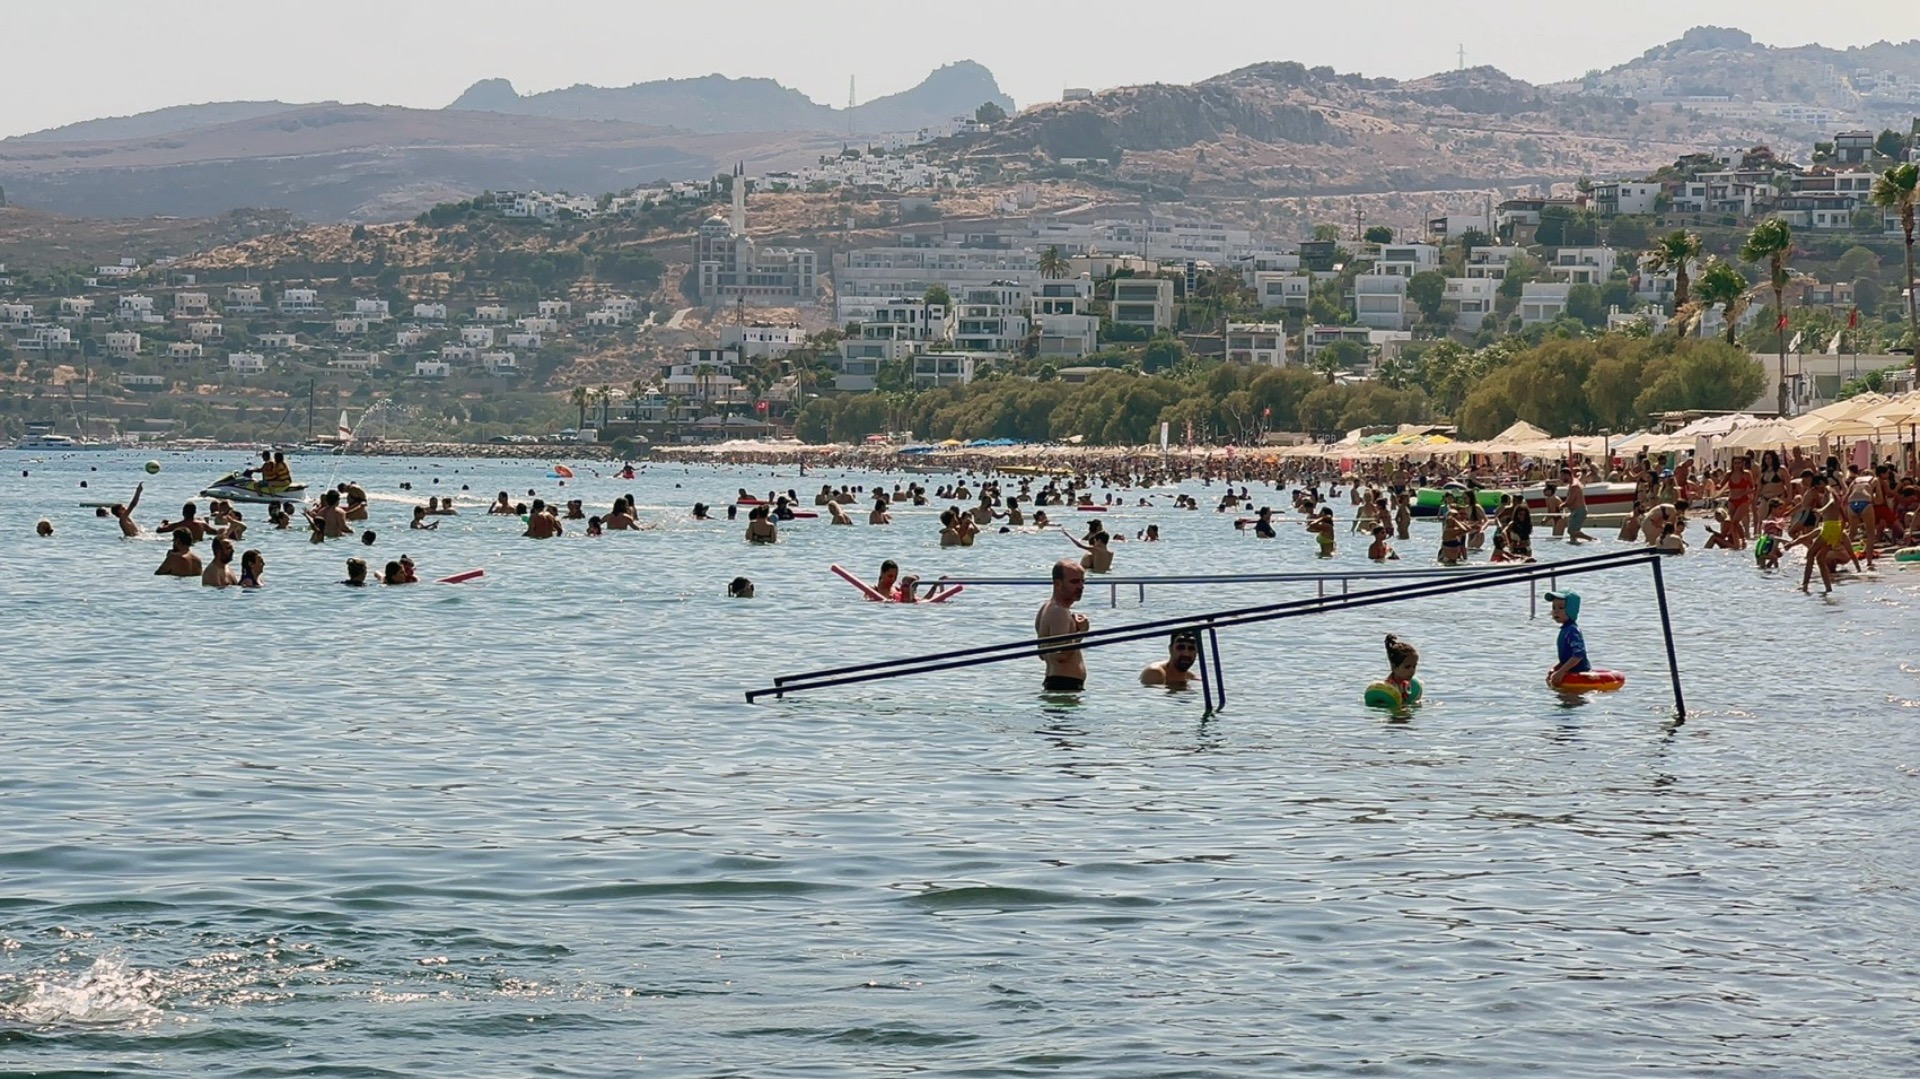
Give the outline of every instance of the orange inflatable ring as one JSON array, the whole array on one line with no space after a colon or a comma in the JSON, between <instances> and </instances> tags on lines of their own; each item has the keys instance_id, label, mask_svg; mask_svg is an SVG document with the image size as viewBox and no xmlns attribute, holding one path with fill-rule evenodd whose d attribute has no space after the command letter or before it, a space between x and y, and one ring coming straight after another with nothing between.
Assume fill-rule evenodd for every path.
<instances>
[{"instance_id":1,"label":"orange inflatable ring","mask_svg":"<svg viewBox=\"0 0 1920 1079\"><path fill-rule=\"evenodd\" d=\"M1568 674L1563 678L1559 687L1562 692L1616 691L1624 687L1627 680L1626 675L1620 672L1596 668L1588 671Z\"/></svg>"}]
</instances>

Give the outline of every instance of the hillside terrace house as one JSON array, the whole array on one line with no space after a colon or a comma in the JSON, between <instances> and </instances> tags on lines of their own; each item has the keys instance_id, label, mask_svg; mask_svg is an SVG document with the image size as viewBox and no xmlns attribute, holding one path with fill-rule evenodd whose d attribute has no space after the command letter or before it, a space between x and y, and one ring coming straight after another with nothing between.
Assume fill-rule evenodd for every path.
<instances>
[{"instance_id":1,"label":"hillside terrace house","mask_svg":"<svg viewBox=\"0 0 1920 1079\"><path fill-rule=\"evenodd\" d=\"M62 322L76 322L86 320L90 315L95 305L93 300L82 297L65 297L58 300L58 320Z\"/></svg>"},{"instance_id":2,"label":"hillside terrace house","mask_svg":"<svg viewBox=\"0 0 1920 1079\"><path fill-rule=\"evenodd\" d=\"M733 350L714 348L689 347L684 349L682 361L671 366L664 385L669 396L682 397L701 405L750 403L736 374L740 364L739 353Z\"/></svg>"},{"instance_id":3,"label":"hillside terrace house","mask_svg":"<svg viewBox=\"0 0 1920 1079\"><path fill-rule=\"evenodd\" d=\"M104 338L104 345L108 355L117 358L131 358L138 355L142 349L142 337L138 332L124 331L108 332Z\"/></svg>"},{"instance_id":4,"label":"hillside terrace house","mask_svg":"<svg viewBox=\"0 0 1920 1079\"><path fill-rule=\"evenodd\" d=\"M1556 250L1549 264L1552 270L1566 281L1573 284L1603 285L1611 276L1616 266L1616 254L1610 247L1564 247Z\"/></svg>"},{"instance_id":5,"label":"hillside terrace house","mask_svg":"<svg viewBox=\"0 0 1920 1079\"><path fill-rule=\"evenodd\" d=\"M1459 326L1470 330L1477 329L1484 318L1494 313L1501 280L1489 277L1448 277L1442 302L1452 303L1459 313Z\"/></svg>"},{"instance_id":6,"label":"hillside terrace house","mask_svg":"<svg viewBox=\"0 0 1920 1079\"><path fill-rule=\"evenodd\" d=\"M858 323L838 345L835 382L836 389L852 392L871 391L880 362L903 360L918 352L938 345L951 343L956 325L953 310L946 306L903 298L877 305L867 319Z\"/></svg>"},{"instance_id":7,"label":"hillside terrace house","mask_svg":"<svg viewBox=\"0 0 1920 1079\"><path fill-rule=\"evenodd\" d=\"M1528 242L1541 223L1544 211L1551 206L1572 210L1584 208L1585 198L1547 197L1509 199L1499 204L1495 218L1497 238L1515 243Z\"/></svg>"},{"instance_id":8,"label":"hillside terrace house","mask_svg":"<svg viewBox=\"0 0 1920 1079\"><path fill-rule=\"evenodd\" d=\"M1042 279L1031 297L1029 316L1038 337L1037 355L1048 358L1077 359L1098 350L1098 317L1088 313L1094 296L1094 286L1090 276L1082 275L1073 279Z\"/></svg>"},{"instance_id":9,"label":"hillside terrace house","mask_svg":"<svg viewBox=\"0 0 1920 1079\"><path fill-rule=\"evenodd\" d=\"M448 306L443 303L416 303L412 309L412 317L418 321L428 323L445 323L448 318Z\"/></svg>"},{"instance_id":10,"label":"hillside terrace house","mask_svg":"<svg viewBox=\"0 0 1920 1079\"><path fill-rule=\"evenodd\" d=\"M979 370L992 362L991 356L959 352L921 352L912 357L912 377L915 388L924 390L948 386L964 386L971 383Z\"/></svg>"},{"instance_id":11,"label":"hillside terrace house","mask_svg":"<svg viewBox=\"0 0 1920 1079\"><path fill-rule=\"evenodd\" d=\"M272 351L283 351L295 349L297 345L297 335L289 332L272 332L259 335L259 343L262 348Z\"/></svg>"},{"instance_id":12,"label":"hillside terrace house","mask_svg":"<svg viewBox=\"0 0 1920 1079\"><path fill-rule=\"evenodd\" d=\"M1573 285L1565 282L1529 282L1523 286L1518 312L1523 327L1556 321L1566 313L1568 297Z\"/></svg>"},{"instance_id":13,"label":"hillside terrace house","mask_svg":"<svg viewBox=\"0 0 1920 1079\"><path fill-rule=\"evenodd\" d=\"M1796 229L1815 231L1843 231L1852 229L1854 216L1860 201L1850 194L1837 192L1803 192L1780 196L1775 200L1773 215L1782 219Z\"/></svg>"},{"instance_id":14,"label":"hillside terrace house","mask_svg":"<svg viewBox=\"0 0 1920 1079\"><path fill-rule=\"evenodd\" d=\"M478 360L481 367L490 375L496 377L506 377L518 375L520 371L516 354L510 351L488 351L479 353Z\"/></svg>"},{"instance_id":15,"label":"hillside terrace house","mask_svg":"<svg viewBox=\"0 0 1920 1079\"><path fill-rule=\"evenodd\" d=\"M516 349L537 350L543 347L543 338L541 334L533 332L510 332L505 334L504 343L509 348Z\"/></svg>"},{"instance_id":16,"label":"hillside terrace house","mask_svg":"<svg viewBox=\"0 0 1920 1079\"><path fill-rule=\"evenodd\" d=\"M383 322L389 319L389 301L379 299L355 298L353 314L357 317L369 323Z\"/></svg>"},{"instance_id":17,"label":"hillside terrace house","mask_svg":"<svg viewBox=\"0 0 1920 1079\"><path fill-rule=\"evenodd\" d=\"M1174 282L1164 278L1118 278L1112 282L1113 294L1109 316L1114 325L1143 328L1153 332L1172 328L1174 315Z\"/></svg>"},{"instance_id":18,"label":"hillside terrace house","mask_svg":"<svg viewBox=\"0 0 1920 1079\"><path fill-rule=\"evenodd\" d=\"M603 299L601 305L601 310L613 312L625 318L633 318L638 314L640 307L640 301L629 296L610 296Z\"/></svg>"},{"instance_id":19,"label":"hillside terrace house","mask_svg":"<svg viewBox=\"0 0 1920 1079\"><path fill-rule=\"evenodd\" d=\"M24 351L59 351L74 348L78 344L74 340L70 329L64 326L36 326L28 337L15 339L15 348Z\"/></svg>"},{"instance_id":20,"label":"hillside terrace house","mask_svg":"<svg viewBox=\"0 0 1920 1079\"><path fill-rule=\"evenodd\" d=\"M199 342L216 341L224 338L224 325L219 322L195 322L188 325L188 335L191 340Z\"/></svg>"},{"instance_id":21,"label":"hillside terrace house","mask_svg":"<svg viewBox=\"0 0 1920 1079\"><path fill-rule=\"evenodd\" d=\"M136 272L137 267L133 260L128 259L114 265L101 265L96 268L95 275L100 278L127 278Z\"/></svg>"},{"instance_id":22,"label":"hillside terrace house","mask_svg":"<svg viewBox=\"0 0 1920 1079\"><path fill-rule=\"evenodd\" d=\"M572 302L561 300L542 300L537 303L537 317L544 319L556 319L572 317Z\"/></svg>"},{"instance_id":23,"label":"hillside terrace house","mask_svg":"<svg viewBox=\"0 0 1920 1079\"><path fill-rule=\"evenodd\" d=\"M1351 326L1315 324L1305 331L1305 355L1310 359L1326 348L1339 341L1350 341L1364 348L1370 346L1374 331L1364 326Z\"/></svg>"},{"instance_id":24,"label":"hillside terrace house","mask_svg":"<svg viewBox=\"0 0 1920 1079\"><path fill-rule=\"evenodd\" d=\"M1227 362L1277 367L1286 365L1288 356L1288 341L1284 325L1277 323L1229 323L1225 327L1225 358Z\"/></svg>"},{"instance_id":25,"label":"hillside terrace house","mask_svg":"<svg viewBox=\"0 0 1920 1079\"><path fill-rule=\"evenodd\" d=\"M1677 288L1677 273L1673 268L1657 273L1650 268L1654 258L1649 254L1637 256L1636 271L1630 278L1636 297L1663 310L1670 309L1676 296ZM1701 260L1692 260L1687 267L1690 280L1697 282L1705 267Z\"/></svg>"},{"instance_id":26,"label":"hillside terrace house","mask_svg":"<svg viewBox=\"0 0 1920 1079\"><path fill-rule=\"evenodd\" d=\"M1408 329L1413 323L1413 308L1408 299L1409 277L1387 274L1365 274L1355 278L1352 300L1356 321L1369 329L1398 331Z\"/></svg>"},{"instance_id":27,"label":"hillside terrace house","mask_svg":"<svg viewBox=\"0 0 1920 1079\"><path fill-rule=\"evenodd\" d=\"M626 319L620 312L613 310L601 309L588 312L585 317L586 324L591 328L611 328L621 324Z\"/></svg>"},{"instance_id":28,"label":"hillside terrace house","mask_svg":"<svg viewBox=\"0 0 1920 1079\"><path fill-rule=\"evenodd\" d=\"M557 318L528 316L517 319L515 324L519 330L526 332L555 334L559 332L560 324Z\"/></svg>"},{"instance_id":29,"label":"hillside terrace house","mask_svg":"<svg viewBox=\"0 0 1920 1079\"><path fill-rule=\"evenodd\" d=\"M348 351L339 353L330 359L328 366L333 369L340 370L366 372L380 367L384 360L384 354L377 352Z\"/></svg>"},{"instance_id":30,"label":"hillside terrace house","mask_svg":"<svg viewBox=\"0 0 1920 1079\"><path fill-rule=\"evenodd\" d=\"M1424 244L1388 244L1381 247L1379 257L1375 260L1372 272L1377 275L1409 277L1421 272L1440 269L1439 248Z\"/></svg>"},{"instance_id":31,"label":"hillside terrace house","mask_svg":"<svg viewBox=\"0 0 1920 1079\"><path fill-rule=\"evenodd\" d=\"M190 320L205 317L211 310L209 294L202 292L179 292L174 295L170 311L174 318Z\"/></svg>"},{"instance_id":32,"label":"hillside terrace house","mask_svg":"<svg viewBox=\"0 0 1920 1079\"><path fill-rule=\"evenodd\" d=\"M495 342L495 332L492 326L466 326L461 328L460 337L463 344L471 345L477 347L491 347Z\"/></svg>"},{"instance_id":33,"label":"hillside terrace house","mask_svg":"<svg viewBox=\"0 0 1920 1079\"><path fill-rule=\"evenodd\" d=\"M474 347L466 345L446 345L441 348L439 355L442 361L448 363L471 364L477 362L478 352Z\"/></svg>"},{"instance_id":34,"label":"hillside terrace house","mask_svg":"<svg viewBox=\"0 0 1920 1079\"><path fill-rule=\"evenodd\" d=\"M473 317L475 321L487 323L502 323L508 321L510 317L509 309L505 305L492 304L490 305L477 305L474 310Z\"/></svg>"},{"instance_id":35,"label":"hillside terrace house","mask_svg":"<svg viewBox=\"0 0 1920 1079\"><path fill-rule=\"evenodd\" d=\"M1845 164L1865 164L1875 157L1876 136L1874 132L1866 130L1853 130L1837 133L1833 140L1833 160Z\"/></svg>"},{"instance_id":36,"label":"hillside terrace house","mask_svg":"<svg viewBox=\"0 0 1920 1079\"><path fill-rule=\"evenodd\" d=\"M258 286L246 285L244 286L229 286L226 290L224 307L226 311L233 314L265 312L266 308L262 301L262 289Z\"/></svg>"},{"instance_id":37,"label":"hillside terrace house","mask_svg":"<svg viewBox=\"0 0 1920 1079\"><path fill-rule=\"evenodd\" d=\"M1260 307L1264 310L1305 310L1309 304L1314 283L1312 277L1306 274L1278 272L1255 272L1253 276L1252 286Z\"/></svg>"},{"instance_id":38,"label":"hillside terrace house","mask_svg":"<svg viewBox=\"0 0 1920 1079\"><path fill-rule=\"evenodd\" d=\"M423 379L444 379L451 376L451 365L443 361L421 360L415 362L413 377Z\"/></svg>"},{"instance_id":39,"label":"hillside terrace house","mask_svg":"<svg viewBox=\"0 0 1920 1079\"><path fill-rule=\"evenodd\" d=\"M154 301L152 297L139 294L128 294L120 297L118 303L117 318L122 321L133 321L149 323L163 321L154 313Z\"/></svg>"},{"instance_id":40,"label":"hillside terrace house","mask_svg":"<svg viewBox=\"0 0 1920 1079\"><path fill-rule=\"evenodd\" d=\"M1595 185L1591 192L1592 206L1600 217L1610 219L1625 215L1652 216L1659 212L1659 200L1665 189L1659 182L1619 180Z\"/></svg>"},{"instance_id":41,"label":"hillside terrace house","mask_svg":"<svg viewBox=\"0 0 1920 1079\"><path fill-rule=\"evenodd\" d=\"M305 288L289 288L283 290L279 304L280 311L284 314L307 314L322 311L317 290Z\"/></svg>"},{"instance_id":42,"label":"hillside terrace house","mask_svg":"<svg viewBox=\"0 0 1920 1079\"><path fill-rule=\"evenodd\" d=\"M395 347L399 349L408 349L416 347L424 343L428 339L428 334L425 330L417 328L403 328L395 332Z\"/></svg>"},{"instance_id":43,"label":"hillside terrace house","mask_svg":"<svg viewBox=\"0 0 1920 1079\"><path fill-rule=\"evenodd\" d=\"M1459 239L1470 231L1478 231L1489 238L1492 234L1491 222L1487 214L1451 213L1429 218L1426 223L1428 241L1437 246L1442 246Z\"/></svg>"},{"instance_id":44,"label":"hillside terrace house","mask_svg":"<svg viewBox=\"0 0 1920 1079\"><path fill-rule=\"evenodd\" d=\"M721 327L720 342L722 349L733 349L746 358L780 358L806 342L806 332L799 325L756 322L749 324L731 324Z\"/></svg>"},{"instance_id":45,"label":"hillside terrace house","mask_svg":"<svg viewBox=\"0 0 1920 1079\"><path fill-rule=\"evenodd\" d=\"M18 303L0 304L0 322L12 326L21 327L29 325L34 322L34 309L30 304Z\"/></svg>"},{"instance_id":46,"label":"hillside terrace house","mask_svg":"<svg viewBox=\"0 0 1920 1079\"><path fill-rule=\"evenodd\" d=\"M174 362L190 362L199 360L204 358L204 346L197 342L175 342L167 344L167 358Z\"/></svg>"},{"instance_id":47,"label":"hillside terrace house","mask_svg":"<svg viewBox=\"0 0 1920 1079\"><path fill-rule=\"evenodd\" d=\"M1039 282L1038 255L1030 250L970 249L943 245L939 247L883 247L844 251L833 256L837 320L842 323L865 320L875 309L904 297L922 297L933 286L943 287L955 298L970 288L990 286L998 282L1013 282L1031 285Z\"/></svg>"},{"instance_id":48,"label":"hillside terrace house","mask_svg":"<svg viewBox=\"0 0 1920 1079\"><path fill-rule=\"evenodd\" d=\"M264 354L249 352L233 352L228 355L227 362L230 371L243 375L264 373L266 369L266 358Z\"/></svg>"},{"instance_id":49,"label":"hillside terrace house","mask_svg":"<svg viewBox=\"0 0 1920 1079\"><path fill-rule=\"evenodd\" d=\"M120 373L117 377L118 384L129 389L161 389L167 386L168 380L166 376L155 374Z\"/></svg>"},{"instance_id":50,"label":"hillside terrace house","mask_svg":"<svg viewBox=\"0 0 1920 1079\"><path fill-rule=\"evenodd\" d=\"M1513 259L1526 253L1524 248L1513 246L1489 246L1472 248L1467 254L1464 266L1465 277L1476 279L1504 280L1507 271Z\"/></svg>"},{"instance_id":51,"label":"hillside terrace house","mask_svg":"<svg viewBox=\"0 0 1920 1079\"><path fill-rule=\"evenodd\" d=\"M1004 357L1015 355L1022 350L1031 327L1029 315L1032 294L1029 286L1009 281L989 286L969 289L957 303L954 346L957 351L989 354Z\"/></svg>"}]
</instances>

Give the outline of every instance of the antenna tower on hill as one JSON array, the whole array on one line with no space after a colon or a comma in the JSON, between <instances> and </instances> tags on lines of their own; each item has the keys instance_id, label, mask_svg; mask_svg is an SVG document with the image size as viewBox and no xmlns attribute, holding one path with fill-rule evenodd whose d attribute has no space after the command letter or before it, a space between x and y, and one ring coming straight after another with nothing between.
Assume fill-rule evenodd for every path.
<instances>
[{"instance_id":1,"label":"antenna tower on hill","mask_svg":"<svg viewBox=\"0 0 1920 1079\"><path fill-rule=\"evenodd\" d=\"M1458 69L1464 71L1466 65L1465 58L1464 43L1460 43L1458 50Z\"/></svg>"},{"instance_id":2,"label":"antenna tower on hill","mask_svg":"<svg viewBox=\"0 0 1920 1079\"><path fill-rule=\"evenodd\" d=\"M853 137L855 130L854 119L856 104L856 95L855 91L856 81L856 76L850 74L849 83L849 93L847 111L849 140Z\"/></svg>"}]
</instances>

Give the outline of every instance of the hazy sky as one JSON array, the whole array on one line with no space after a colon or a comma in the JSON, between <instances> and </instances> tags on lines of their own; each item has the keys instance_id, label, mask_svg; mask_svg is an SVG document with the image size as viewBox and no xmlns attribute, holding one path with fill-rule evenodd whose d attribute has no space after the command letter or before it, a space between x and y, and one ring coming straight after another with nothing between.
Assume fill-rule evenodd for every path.
<instances>
[{"instance_id":1,"label":"hazy sky","mask_svg":"<svg viewBox=\"0 0 1920 1079\"><path fill-rule=\"evenodd\" d=\"M732 4L629 0L173 0L160 4L122 0L0 0L0 136L169 105L235 99L330 100L440 108L480 77L507 77L523 93L584 82L606 86L715 73L772 77L826 103L845 105L849 75L857 76L861 100L910 87L940 63L971 58L989 66L1020 105L1057 97L1063 87L1193 81L1249 63L1283 59L1405 79L1454 67L1460 43L1470 64L1490 63L1532 82L1552 81L1620 63L1699 24L1738 26L1769 45L1820 43L1836 47L1920 34L1914 0L1754 0L1681 3L1665 0L1551 4L1533 0L1379 0L1224 2L973 0L935 4L857 0L736 0Z\"/></svg>"}]
</instances>

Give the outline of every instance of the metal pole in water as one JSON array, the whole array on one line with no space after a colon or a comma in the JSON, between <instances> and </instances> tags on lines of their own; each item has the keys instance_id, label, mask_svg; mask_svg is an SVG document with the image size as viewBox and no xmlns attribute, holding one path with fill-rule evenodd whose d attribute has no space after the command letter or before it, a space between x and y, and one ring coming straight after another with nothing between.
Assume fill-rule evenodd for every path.
<instances>
[{"instance_id":1,"label":"metal pole in water","mask_svg":"<svg viewBox=\"0 0 1920 1079\"><path fill-rule=\"evenodd\" d=\"M1203 707L1205 715L1211 715L1214 711L1213 695L1207 669L1207 659L1206 650L1196 634L1196 664L1200 670L1200 678L1203 695Z\"/></svg>"},{"instance_id":2,"label":"metal pole in water","mask_svg":"<svg viewBox=\"0 0 1920 1079\"><path fill-rule=\"evenodd\" d=\"M1217 630L1209 625L1208 630L1208 637L1214 673L1214 679L1217 685L1219 704L1222 709L1226 705L1227 698L1224 683L1224 674L1221 666L1220 651L1217 635Z\"/></svg>"},{"instance_id":3,"label":"metal pole in water","mask_svg":"<svg viewBox=\"0 0 1920 1079\"><path fill-rule=\"evenodd\" d=\"M1661 560L1656 559L1651 562L1658 606L1669 667L1671 681L1678 719L1684 720L1686 712L1678 670L1676 653L1670 619Z\"/></svg>"}]
</instances>

